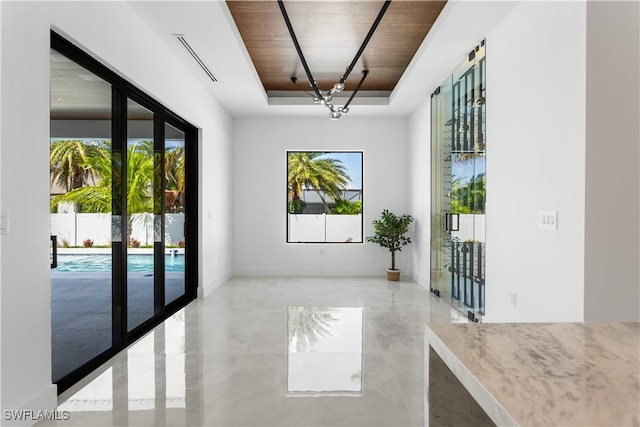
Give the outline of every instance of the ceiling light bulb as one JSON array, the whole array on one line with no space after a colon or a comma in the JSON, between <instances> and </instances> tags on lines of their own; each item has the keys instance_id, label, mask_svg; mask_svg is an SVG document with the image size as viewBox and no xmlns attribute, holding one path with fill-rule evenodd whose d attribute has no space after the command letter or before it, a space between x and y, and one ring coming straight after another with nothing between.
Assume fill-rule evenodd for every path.
<instances>
[{"instance_id":1,"label":"ceiling light bulb","mask_svg":"<svg viewBox=\"0 0 640 427\"><path fill-rule=\"evenodd\" d=\"M330 119L334 120L338 120L341 116L341 112L337 111L331 111L329 115Z\"/></svg>"},{"instance_id":2,"label":"ceiling light bulb","mask_svg":"<svg viewBox=\"0 0 640 427\"><path fill-rule=\"evenodd\" d=\"M344 89L344 83L337 83L333 85L336 92L342 92Z\"/></svg>"}]
</instances>

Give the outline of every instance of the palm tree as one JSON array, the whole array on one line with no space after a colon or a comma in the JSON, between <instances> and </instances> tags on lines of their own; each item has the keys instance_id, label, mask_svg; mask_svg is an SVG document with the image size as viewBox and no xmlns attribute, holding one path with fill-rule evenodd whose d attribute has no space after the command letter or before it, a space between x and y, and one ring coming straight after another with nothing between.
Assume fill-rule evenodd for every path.
<instances>
[{"instance_id":1,"label":"palm tree","mask_svg":"<svg viewBox=\"0 0 640 427\"><path fill-rule=\"evenodd\" d=\"M153 212L153 193L154 171L154 162L153 141L144 140L137 142L131 143L128 148L127 155L127 210L128 215L135 213Z\"/></svg>"},{"instance_id":2,"label":"palm tree","mask_svg":"<svg viewBox=\"0 0 640 427\"><path fill-rule=\"evenodd\" d=\"M165 209L172 212L183 209L185 185L185 149L184 145L166 148L164 160L165 190ZM172 193L167 199L167 193Z\"/></svg>"},{"instance_id":3,"label":"palm tree","mask_svg":"<svg viewBox=\"0 0 640 427\"><path fill-rule=\"evenodd\" d=\"M308 307L289 307L288 312L288 331L289 351L302 352L311 350L318 344L320 337L331 336L335 320L333 316L334 310L330 308Z\"/></svg>"},{"instance_id":4,"label":"palm tree","mask_svg":"<svg viewBox=\"0 0 640 427\"><path fill-rule=\"evenodd\" d=\"M170 149L168 149L165 154L165 168L166 190L176 190L174 191L184 192L185 180L185 148L183 145Z\"/></svg>"},{"instance_id":5,"label":"palm tree","mask_svg":"<svg viewBox=\"0 0 640 427\"><path fill-rule=\"evenodd\" d=\"M52 142L50 151L51 179L52 185L56 184L66 189L67 193L52 197L51 202L51 207L54 211L60 202L66 202L73 203L81 209L91 212L111 212L110 194L105 197L104 192L97 192L91 189L95 186L101 187L105 185L104 176L111 173L110 141L93 141L65 140ZM73 194L67 198L67 194Z\"/></svg>"},{"instance_id":6,"label":"palm tree","mask_svg":"<svg viewBox=\"0 0 640 427\"><path fill-rule=\"evenodd\" d=\"M73 189L64 194L52 197L51 202L52 209L61 202L75 203L82 206L83 212L100 213L111 213L112 203L112 159L110 145L107 143L89 155L83 165L97 177L95 184ZM127 214L147 212L153 212L152 188L154 173L153 145L146 141L140 141L130 145L127 152Z\"/></svg>"},{"instance_id":7,"label":"palm tree","mask_svg":"<svg viewBox=\"0 0 640 427\"><path fill-rule=\"evenodd\" d=\"M74 190L90 184L95 184L98 177L96 171L89 167L88 162L92 157L96 156L105 143L101 141L91 141L87 142L80 140L59 140L50 143L50 177L51 179L50 186L57 185L67 191Z\"/></svg>"},{"instance_id":8,"label":"palm tree","mask_svg":"<svg viewBox=\"0 0 640 427\"><path fill-rule=\"evenodd\" d=\"M129 144L127 152L126 178L127 210L128 219L127 230L127 236L131 235L134 220L144 221L149 219L145 216L131 216L136 213L153 213L153 194L154 162L153 141L142 140ZM51 208L54 209L61 202L74 203L80 207L83 212L96 213L110 213L112 209L112 167L113 161L110 143L106 143L86 158L85 167L97 177L95 185L89 185L74 189L65 193L51 198Z\"/></svg>"},{"instance_id":9,"label":"palm tree","mask_svg":"<svg viewBox=\"0 0 640 427\"><path fill-rule=\"evenodd\" d=\"M485 203L485 174L481 173L473 177L466 182L461 178L454 179L452 183L452 212L462 214L480 214L484 213Z\"/></svg>"},{"instance_id":10,"label":"palm tree","mask_svg":"<svg viewBox=\"0 0 640 427\"><path fill-rule=\"evenodd\" d=\"M315 152L292 152L288 154L288 198L290 205L295 205L299 203L300 197L304 189L313 189L319 196L323 204L326 213L330 213L330 208L326 198L327 196L334 200L340 198L343 190L345 190L350 178L345 167L340 160L320 157L325 153Z\"/></svg>"}]
</instances>

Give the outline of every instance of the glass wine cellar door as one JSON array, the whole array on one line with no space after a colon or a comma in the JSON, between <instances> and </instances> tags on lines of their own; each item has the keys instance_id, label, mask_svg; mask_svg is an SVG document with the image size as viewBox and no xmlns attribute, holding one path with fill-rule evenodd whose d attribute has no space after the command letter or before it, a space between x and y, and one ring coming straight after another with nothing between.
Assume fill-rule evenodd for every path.
<instances>
[{"instance_id":1,"label":"glass wine cellar door","mask_svg":"<svg viewBox=\"0 0 640 427\"><path fill-rule=\"evenodd\" d=\"M467 58L454 72L431 96L431 174L431 290L437 295L450 299L452 306L474 321L478 321L484 313L485 305L485 205L486 191L485 178L486 130L485 45L484 41L470 52Z\"/></svg>"}]
</instances>

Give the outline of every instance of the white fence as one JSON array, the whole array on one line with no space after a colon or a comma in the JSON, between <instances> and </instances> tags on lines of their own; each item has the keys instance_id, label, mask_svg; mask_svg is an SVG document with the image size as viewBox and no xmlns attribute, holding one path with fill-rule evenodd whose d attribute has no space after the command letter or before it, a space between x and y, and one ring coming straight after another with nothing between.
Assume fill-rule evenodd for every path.
<instances>
[{"instance_id":1,"label":"white fence","mask_svg":"<svg viewBox=\"0 0 640 427\"><path fill-rule=\"evenodd\" d=\"M349 242L362 242L362 218L361 214L355 215L337 215L315 214L289 214L288 235L288 242L292 243Z\"/></svg>"},{"instance_id":2,"label":"white fence","mask_svg":"<svg viewBox=\"0 0 640 427\"><path fill-rule=\"evenodd\" d=\"M451 236L458 239L463 242L472 240L481 242L485 242L485 214L459 214L459 231L451 231Z\"/></svg>"},{"instance_id":3,"label":"white fence","mask_svg":"<svg viewBox=\"0 0 640 427\"><path fill-rule=\"evenodd\" d=\"M51 215L51 235L57 235L58 245L83 246L83 241L87 239L93 240L95 246L109 245L112 241L111 214L85 213L56 213ZM149 213L131 214L131 237L139 241L141 245L152 245L154 241L153 226L153 215ZM166 213L165 218L165 245L177 245L179 241L184 240L184 213Z\"/></svg>"}]
</instances>

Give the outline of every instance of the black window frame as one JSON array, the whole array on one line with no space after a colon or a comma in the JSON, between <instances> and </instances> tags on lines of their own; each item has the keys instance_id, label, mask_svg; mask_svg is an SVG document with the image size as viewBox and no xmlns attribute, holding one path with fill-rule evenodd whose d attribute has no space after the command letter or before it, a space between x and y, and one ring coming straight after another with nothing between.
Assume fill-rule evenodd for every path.
<instances>
[{"instance_id":1,"label":"black window frame","mask_svg":"<svg viewBox=\"0 0 640 427\"><path fill-rule=\"evenodd\" d=\"M364 189L365 185L364 160L365 154L363 149L326 150L328 149L314 150L290 149L285 151L286 159L285 165L287 172L285 186L285 199L286 227L285 243L294 245L305 244L324 244L335 245L352 244L356 245L365 243L364 228L364 220L365 202ZM289 219L290 212L288 192L288 179L289 153L320 153L324 154L335 153L353 153L360 154L360 167L361 177L360 199L362 203L360 215L360 229L361 241L289 241L290 232Z\"/></svg>"},{"instance_id":2,"label":"black window frame","mask_svg":"<svg viewBox=\"0 0 640 427\"><path fill-rule=\"evenodd\" d=\"M188 254L185 258L185 293L168 304L164 304L164 276L154 281L154 316L129 331L127 329L126 256L126 242L112 242L113 265L112 286L112 346L56 382L58 394L62 393L158 325L197 298L199 253L198 230L198 169L198 129L152 97L122 77L79 47L52 29L50 35L50 48L99 77L112 86L112 150L119 150L126 155L126 147L127 99L132 99L154 113L154 140L164 144L164 128L161 124L168 124L184 132L185 136L185 187L185 238ZM164 267L164 257L157 250L154 256L155 265ZM126 216L120 212L120 230L126 230ZM121 192L121 206L126 206L126 194ZM126 180L126 174L120 174L122 181ZM120 182L123 189L126 182Z\"/></svg>"}]
</instances>

